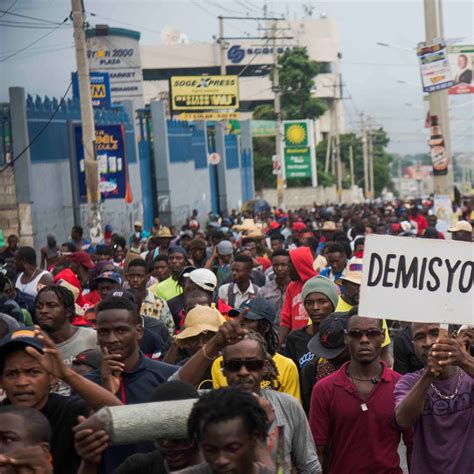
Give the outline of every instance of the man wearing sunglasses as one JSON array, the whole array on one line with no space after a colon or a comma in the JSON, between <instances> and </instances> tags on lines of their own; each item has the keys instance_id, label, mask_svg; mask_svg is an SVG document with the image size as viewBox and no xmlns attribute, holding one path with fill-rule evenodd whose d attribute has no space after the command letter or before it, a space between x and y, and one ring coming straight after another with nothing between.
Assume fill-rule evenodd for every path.
<instances>
[{"instance_id":1,"label":"man wearing sunglasses","mask_svg":"<svg viewBox=\"0 0 474 474\"><path fill-rule=\"evenodd\" d=\"M294 397L270 388L262 390L261 385L264 381L271 387L277 387L277 370L274 362L267 350L266 342L260 334L243 328L239 321L231 320L221 325L215 336L204 345L171 379L180 379L196 386L205 372L222 351L222 370L229 386L253 393L261 398L260 402L262 406L272 405L274 420L269 429L269 437L267 446L261 446L257 461L275 463L277 459L278 436L283 435L284 453L284 472L291 472L291 466L294 466L298 474L314 474L322 472L320 466L306 416L300 404ZM241 314L243 318L249 310L245 308ZM284 433L279 431L284 425Z\"/></svg>"},{"instance_id":2,"label":"man wearing sunglasses","mask_svg":"<svg viewBox=\"0 0 474 474\"><path fill-rule=\"evenodd\" d=\"M348 320L345 339L350 355L350 361L346 363L337 371L319 381L315 386L312 393L309 420L320 461L323 466L329 453L329 474L343 473L364 474L369 472L403 474L397 452L402 432L396 426L393 415L395 407L394 387L401 376L386 366L380 358L383 341L385 337L381 319L366 318L355 315ZM407 461L409 462L413 441L413 431L409 428L403 431L403 438L407 448Z\"/></svg>"}]
</instances>

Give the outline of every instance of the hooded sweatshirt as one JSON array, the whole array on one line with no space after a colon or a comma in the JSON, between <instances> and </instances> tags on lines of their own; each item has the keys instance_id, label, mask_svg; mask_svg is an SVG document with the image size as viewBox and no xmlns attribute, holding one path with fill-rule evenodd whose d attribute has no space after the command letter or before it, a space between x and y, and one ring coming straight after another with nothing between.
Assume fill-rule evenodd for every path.
<instances>
[{"instance_id":1,"label":"hooded sweatshirt","mask_svg":"<svg viewBox=\"0 0 474 474\"><path fill-rule=\"evenodd\" d=\"M290 259L300 278L298 281L292 281L288 286L285 295L285 301L281 313L281 326L288 327L293 331L307 325L308 319L307 313L302 303L301 293L304 283L311 278L317 275L313 267L313 263L314 259L310 249L307 247L300 247L290 251Z\"/></svg>"}]
</instances>

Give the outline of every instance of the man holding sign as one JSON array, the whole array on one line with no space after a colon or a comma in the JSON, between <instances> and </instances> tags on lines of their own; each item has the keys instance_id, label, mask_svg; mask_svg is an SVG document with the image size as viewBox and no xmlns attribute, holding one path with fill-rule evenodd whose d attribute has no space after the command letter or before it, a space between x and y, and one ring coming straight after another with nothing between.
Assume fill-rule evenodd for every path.
<instances>
[{"instance_id":1,"label":"man holding sign","mask_svg":"<svg viewBox=\"0 0 474 474\"><path fill-rule=\"evenodd\" d=\"M440 473L474 473L474 359L469 353L469 340L460 336L440 337L440 324L412 323L412 331L416 355L425 365L425 369L404 375L397 384L395 389L396 411L396 423L401 428L415 427L415 441L411 465L411 474Z\"/></svg>"},{"instance_id":2,"label":"man holding sign","mask_svg":"<svg viewBox=\"0 0 474 474\"><path fill-rule=\"evenodd\" d=\"M361 290L359 314L370 317L382 317L411 323L411 331L416 356L425 366L422 370L404 375L398 382L395 389L395 419L400 430L414 427L415 438L410 474L453 474L474 472L474 359L469 352L469 341L466 335L449 336L443 334L442 325L453 324L473 325L474 319L474 246L469 242L413 239L400 239L384 236L369 236L366 240L364 259L364 271Z\"/></svg>"}]
</instances>

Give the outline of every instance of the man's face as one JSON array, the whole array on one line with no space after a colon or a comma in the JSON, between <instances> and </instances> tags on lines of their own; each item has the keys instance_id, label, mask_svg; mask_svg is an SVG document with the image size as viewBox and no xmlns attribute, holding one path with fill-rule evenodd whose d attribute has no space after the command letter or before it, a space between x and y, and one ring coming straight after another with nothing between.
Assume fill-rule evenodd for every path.
<instances>
[{"instance_id":1,"label":"man's face","mask_svg":"<svg viewBox=\"0 0 474 474\"><path fill-rule=\"evenodd\" d=\"M160 226L160 219L158 218L154 218L154 226L157 228L161 227Z\"/></svg>"},{"instance_id":2,"label":"man's face","mask_svg":"<svg viewBox=\"0 0 474 474\"><path fill-rule=\"evenodd\" d=\"M142 230L142 227L140 226L136 226L138 225L134 226L134 230L136 234L137 233L141 234Z\"/></svg>"},{"instance_id":3,"label":"man's face","mask_svg":"<svg viewBox=\"0 0 474 474\"><path fill-rule=\"evenodd\" d=\"M14 259L14 265L17 272L22 272L25 270L24 263L22 259L18 253L16 253Z\"/></svg>"},{"instance_id":4,"label":"man's face","mask_svg":"<svg viewBox=\"0 0 474 474\"><path fill-rule=\"evenodd\" d=\"M11 249L16 249L18 245L18 238L15 236L11 236L7 239L8 247Z\"/></svg>"},{"instance_id":5,"label":"man's face","mask_svg":"<svg viewBox=\"0 0 474 474\"><path fill-rule=\"evenodd\" d=\"M114 249L114 261L117 262L121 262L125 257L125 250L120 246L116 246Z\"/></svg>"},{"instance_id":6,"label":"man's face","mask_svg":"<svg viewBox=\"0 0 474 474\"><path fill-rule=\"evenodd\" d=\"M411 326L411 333L416 356L422 363L426 365L429 351L438 338L440 333L440 324L431 324L413 323Z\"/></svg>"},{"instance_id":7,"label":"man's face","mask_svg":"<svg viewBox=\"0 0 474 474\"><path fill-rule=\"evenodd\" d=\"M284 243L282 240L278 239L271 239L270 242L271 246L271 250L274 252L277 250L283 250L284 248Z\"/></svg>"},{"instance_id":8,"label":"man's face","mask_svg":"<svg viewBox=\"0 0 474 474\"><path fill-rule=\"evenodd\" d=\"M190 251L191 253L191 258L194 260L198 261L202 261L205 257L206 250L201 248L195 248Z\"/></svg>"},{"instance_id":9,"label":"man's face","mask_svg":"<svg viewBox=\"0 0 474 474\"><path fill-rule=\"evenodd\" d=\"M326 257L329 264L333 273L342 273L345 268L347 263L347 259L346 255L340 252L329 252Z\"/></svg>"},{"instance_id":10,"label":"man's face","mask_svg":"<svg viewBox=\"0 0 474 474\"><path fill-rule=\"evenodd\" d=\"M3 372L0 376L0 384L10 402L15 406L21 406L41 409L45 404L47 400L50 387L50 378L47 372L43 369L38 361L24 350L18 350L7 355L5 359Z\"/></svg>"},{"instance_id":11,"label":"man's face","mask_svg":"<svg viewBox=\"0 0 474 474\"><path fill-rule=\"evenodd\" d=\"M180 240L180 245L186 249L188 251L189 251L191 242L192 242L192 239L187 236L183 236Z\"/></svg>"},{"instance_id":12,"label":"man's face","mask_svg":"<svg viewBox=\"0 0 474 474\"><path fill-rule=\"evenodd\" d=\"M471 242L472 242L472 235L470 232L464 231L460 231L456 232L453 232L452 235L452 240L458 241Z\"/></svg>"},{"instance_id":13,"label":"man's face","mask_svg":"<svg viewBox=\"0 0 474 474\"><path fill-rule=\"evenodd\" d=\"M231 254L229 255L219 255L220 264L222 265L226 265L231 263L233 255Z\"/></svg>"},{"instance_id":14,"label":"man's face","mask_svg":"<svg viewBox=\"0 0 474 474\"><path fill-rule=\"evenodd\" d=\"M170 271L168 263L165 261L158 261L154 262L154 269L152 273L154 277L158 279L160 281L162 281L170 277Z\"/></svg>"},{"instance_id":15,"label":"man's face","mask_svg":"<svg viewBox=\"0 0 474 474\"><path fill-rule=\"evenodd\" d=\"M314 324L319 324L330 314L334 311L334 307L328 297L324 294L315 292L316 293L310 293L306 298L304 302L304 307L307 312L309 317Z\"/></svg>"},{"instance_id":16,"label":"man's face","mask_svg":"<svg viewBox=\"0 0 474 474\"><path fill-rule=\"evenodd\" d=\"M58 254L60 262L67 262L70 255L72 255L72 251L71 253L66 245L62 245L59 247Z\"/></svg>"},{"instance_id":17,"label":"man's face","mask_svg":"<svg viewBox=\"0 0 474 474\"><path fill-rule=\"evenodd\" d=\"M272 267L276 277L277 278L282 280L287 278L289 274L289 256L285 256L277 256L272 258Z\"/></svg>"},{"instance_id":18,"label":"man's face","mask_svg":"<svg viewBox=\"0 0 474 474\"><path fill-rule=\"evenodd\" d=\"M143 332L142 325L134 323L132 314L126 309L111 309L102 311L97 314L96 331L97 329L97 339L102 351L106 348L110 354L118 354L122 357L118 360L123 361L139 350L139 346Z\"/></svg>"},{"instance_id":19,"label":"man's face","mask_svg":"<svg viewBox=\"0 0 474 474\"><path fill-rule=\"evenodd\" d=\"M383 224L378 224L376 228L376 234L381 235L385 235L385 225Z\"/></svg>"},{"instance_id":20,"label":"man's face","mask_svg":"<svg viewBox=\"0 0 474 474\"><path fill-rule=\"evenodd\" d=\"M187 349L191 354L195 354L198 351L208 342L209 342L216 333L211 331L205 331L195 336L187 338L182 341L182 346Z\"/></svg>"},{"instance_id":21,"label":"man's face","mask_svg":"<svg viewBox=\"0 0 474 474\"><path fill-rule=\"evenodd\" d=\"M170 269L172 274L177 275L185 265L186 261L185 256L181 253L176 252L169 254L168 261Z\"/></svg>"},{"instance_id":22,"label":"man's face","mask_svg":"<svg viewBox=\"0 0 474 474\"><path fill-rule=\"evenodd\" d=\"M245 244L245 245L250 251L252 257L255 258L257 255L257 246L255 242L254 241L250 241Z\"/></svg>"},{"instance_id":23,"label":"man's face","mask_svg":"<svg viewBox=\"0 0 474 474\"><path fill-rule=\"evenodd\" d=\"M344 293L344 298L346 301L354 306L359 304L360 294L360 285L350 281L344 280L343 279Z\"/></svg>"},{"instance_id":24,"label":"man's face","mask_svg":"<svg viewBox=\"0 0 474 474\"><path fill-rule=\"evenodd\" d=\"M254 392L259 390L260 383L263 378L266 364L266 362L262 363L264 360L264 355L258 342L251 340L245 339L231 346L227 346L223 354L223 374L226 378L229 386L247 391ZM238 370L233 370L226 368L225 364L228 360L234 364L244 361L255 361L263 367L259 368L249 368L242 364Z\"/></svg>"},{"instance_id":25,"label":"man's face","mask_svg":"<svg viewBox=\"0 0 474 474\"><path fill-rule=\"evenodd\" d=\"M81 235L80 234L77 230L78 229L72 228L71 233L71 239L75 241L77 241L81 239Z\"/></svg>"},{"instance_id":26,"label":"man's face","mask_svg":"<svg viewBox=\"0 0 474 474\"><path fill-rule=\"evenodd\" d=\"M289 267L288 265L290 279L293 281L299 281L300 279L300 277L297 271L290 258L289 261Z\"/></svg>"},{"instance_id":27,"label":"man's face","mask_svg":"<svg viewBox=\"0 0 474 474\"><path fill-rule=\"evenodd\" d=\"M235 283L243 283L249 280L250 278L251 270L247 264L248 263L242 262L234 262L232 265L232 281Z\"/></svg>"},{"instance_id":28,"label":"man's face","mask_svg":"<svg viewBox=\"0 0 474 474\"><path fill-rule=\"evenodd\" d=\"M159 450L163 457L166 461L169 468L174 471L186 468L190 465L190 460L194 454L197 448L193 444L192 442L186 439L159 439L158 442Z\"/></svg>"},{"instance_id":29,"label":"man's face","mask_svg":"<svg viewBox=\"0 0 474 474\"><path fill-rule=\"evenodd\" d=\"M158 239L159 245L159 247L164 250L168 249L170 247L171 239L169 238L160 238Z\"/></svg>"},{"instance_id":30,"label":"man's face","mask_svg":"<svg viewBox=\"0 0 474 474\"><path fill-rule=\"evenodd\" d=\"M362 364L368 364L372 362L380 356L382 344L384 340L384 333L381 327L380 320L371 318L366 318L358 316L352 316L349 320L348 324L346 340L347 345L352 358Z\"/></svg>"},{"instance_id":31,"label":"man's face","mask_svg":"<svg viewBox=\"0 0 474 474\"><path fill-rule=\"evenodd\" d=\"M131 289L140 290L145 290L148 277L147 273L145 268L141 266L133 266L128 268L126 277Z\"/></svg>"},{"instance_id":32,"label":"man's face","mask_svg":"<svg viewBox=\"0 0 474 474\"><path fill-rule=\"evenodd\" d=\"M467 61L465 56L464 55L460 55L459 57L458 55L458 64L460 69L464 69L467 65Z\"/></svg>"},{"instance_id":33,"label":"man's face","mask_svg":"<svg viewBox=\"0 0 474 474\"><path fill-rule=\"evenodd\" d=\"M120 290L121 287L122 286L114 281L107 279L101 279L103 280L99 280L97 287L101 300L105 299L114 291Z\"/></svg>"},{"instance_id":34,"label":"man's face","mask_svg":"<svg viewBox=\"0 0 474 474\"><path fill-rule=\"evenodd\" d=\"M203 438L200 444L202 452L206 461L213 473L220 474L237 474L253 472L253 466L255 455L255 447L257 444L257 440L249 434L244 422L241 417L233 419L209 424L206 428L203 434Z\"/></svg>"},{"instance_id":35,"label":"man's face","mask_svg":"<svg viewBox=\"0 0 474 474\"><path fill-rule=\"evenodd\" d=\"M6 413L4 414L0 414L0 455L8 455L20 448L22 448L31 444L24 418L13 413ZM16 471L3 468L0 468L0 472L14 472Z\"/></svg>"},{"instance_id":36,"label":"man's face","mask_svg":"<svg viewBox=\"0 0 474 474\"><path fill-rule=\"evenodd\" d=\"M110 254L106 254L96 253L95 256L95 261L96 263L109 260L111 259L111 255Z\"/></svg>"},{"instance_id":37,"label":"man's face","mask_svg":"<svg viewBox=\"0 0 474 474\"><path fill-rule=\"evenodd\" d=\"M36 300L36 314L38 321L38 323L42 330L49 332L54 332L63 328L71 315L66 313L64 305L53 291L43 291L38 296Z\"/></svg>"},{"instance_id":38,"label":"man's face","mask_svg":"<svg viewBox=\"0 0 474 474\"><path fill-rule=\"evenodd\" d=\"M434 215L428 215L427 218L427 222L429 227L436 227L437 221L437 217Z\"/></svg>"}]
</instances>

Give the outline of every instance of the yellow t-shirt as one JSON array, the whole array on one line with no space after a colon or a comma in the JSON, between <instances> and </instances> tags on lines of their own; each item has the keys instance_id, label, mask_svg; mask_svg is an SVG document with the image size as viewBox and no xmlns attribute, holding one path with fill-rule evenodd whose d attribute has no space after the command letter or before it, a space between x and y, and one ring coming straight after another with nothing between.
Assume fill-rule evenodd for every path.
<instances>
[{"instance_id":1,"label":"yellow t-shirt","mask_svg":"<svg viewBox=\"0 0 474 474\"><path fill-rule=\"evenodd\" d=\"M341 296L339 296L339 299L338 304L335 311L338 312L346 312L350 310L353 306L343 300ZM382 347L384 347L388 346L391 342L387 324L385 319L383 319L383 328L385 332L385 338L383 344L382 342Z\"/></svg>"},{"instance_id":2,"label":"yellow t-shirt","mask_svg":"<svg viewBox=\"0 0 474 474\"><path fill-rule=\"evenodd\" d=\"M290 359L278 353L277 353L272 357L278 370L278 382L280 383L280 387L278 391L286 393L293 396L299 401L301 401L300 394L300 387L298 370L294 362ZM221 366L222 356L219 356L213 363L211 370L212 376L213 386L215 389L228 386L227 381L221 370ZM268 388L268 383L262 382L262 389Z\"/></svg>"}]
</instances>

